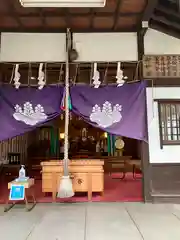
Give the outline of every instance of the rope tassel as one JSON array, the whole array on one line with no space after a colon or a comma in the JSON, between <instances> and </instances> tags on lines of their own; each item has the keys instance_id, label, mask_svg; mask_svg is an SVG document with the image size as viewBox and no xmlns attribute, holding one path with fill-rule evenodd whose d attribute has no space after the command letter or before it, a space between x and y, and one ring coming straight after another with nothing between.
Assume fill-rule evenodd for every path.
<instances>
[{"instance_id":1,"label":"rope tassel","mask_svg":"<svg viewBox=\"0 0 180 240\"><path fill-rule=\"evenodd\" d=\"M61 110L65 111L66 107L65 108L66 102L65 104L66 100L65 101L66 97L66 93L64 92L61 104ZM69 94L68 102L68 106L69 110L72 110L71 98Z\"/></svg>"}]
</instances>

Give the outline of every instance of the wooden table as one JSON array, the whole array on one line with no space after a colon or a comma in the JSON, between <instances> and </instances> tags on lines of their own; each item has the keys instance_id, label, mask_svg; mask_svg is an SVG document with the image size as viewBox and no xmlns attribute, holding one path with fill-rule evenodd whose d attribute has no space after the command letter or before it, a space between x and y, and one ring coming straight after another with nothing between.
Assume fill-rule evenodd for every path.
<instances>
[{"instance_id":1,"label":"wooden table","mask_svg":"<svg viewBox=\"0 0 180 240\"><path fill-rule=\"evenodd\" d=\"M118 177L113 177L113 179L119 179L123 180L125 177L127 169L127 162L133 157L129 156L122 156L118 157L109 157L104 161L107 161L109 174L110 176L112 173L113 172L122 172L122 176Z\"/></svg>"},{"instance_id":2,"label":"wooden table","mask_svg":"<svg viewBox=\"0 0 180 240\"><path fill-rule=\"evenodd\" d=\"M113 160L109 161L109 162L111 166L111 170L110 175L111 175L113 171L112 172L113 166L116 166L118 173L121 169L122 173L122 176L118 177L111 177L114 179L121 179L121 180L125 178L126 171L125 162L124 160Z\"/></svg>"},{"instance_id":3,"label":"wooden table","mask_svg":"<svg viewBox=\"0 0 180 240\"><path fill-rule=\"evenodd\" d=\"M133 159L131 160L130 160L126 163L130 166L132 166L133 176L134 179L139 179L136 175L136 170L138 170L136 169L141 170L141 160L137 160Z\"/></svg>"},{"instance_id":4,"label":"wooden table","mask_svg":"<svg viewBox=\"0 0 180 240\"><path fill-rule=\"evenodd\" d=\"M8 183L8 190L10 190L12 185L23 185L25 189L25 197L24 201L26 206L26 210L29 211L30 211L35 207L36 203L36 201L34 193L34 180L35 179L31 178L26 181L27 182L22 182L12 181ZM9 199L9 195L8 198L6 202L6 205L4 209L4 212L8 212L16 203L16 201L10 201ZM33 201L32 205L29 208L29 205L27 193L29 191L30 191Z\"/></svg>"},{"instance_id":5,"label":"wooden table","mask_svg":"<svg viewBox=\"0 0 180 240\"><path fill-rule=\"evenodd\" d=\"M136 175L136 169L141 170L141 160L137 159L129 159L132 157L128 156L126 157L128 158L124 159L118 158L118 159L113 158L109 160L108 161L109 166L110 164L109 171L110 176L112 172L115 172L111 169L113 169L113 165L114 165L118 173L121 169L122 175L123 176L117 177L113 177L113 179L118 179L123 180L126 176L126 172L128 172L130 168L133 174L133 178L135 179L139 179Z\"/></svg>"},{"instance_id":6,"label":"wooden table","mask_svg":"<svg viewBox=\"0 0 180 240\"><path fill-rule=\"evenodd\" d=\"M104 191L104 171L103 169L104 161L103 161L96 159L80 159L78 160L70 160L69 165L69 169L70 175L72 179L73 188L74 192L87 192L88 196L88 200L91 201L93 192L100 192L102 195ZM42 167L42 192L46 193L47 192L51 192L53 197L53 201L56 201L56 197L59 186L60 180L63 175L63 161L51 161L47 162L43 162L41 163Z\"/></svg>"}]
</instances>

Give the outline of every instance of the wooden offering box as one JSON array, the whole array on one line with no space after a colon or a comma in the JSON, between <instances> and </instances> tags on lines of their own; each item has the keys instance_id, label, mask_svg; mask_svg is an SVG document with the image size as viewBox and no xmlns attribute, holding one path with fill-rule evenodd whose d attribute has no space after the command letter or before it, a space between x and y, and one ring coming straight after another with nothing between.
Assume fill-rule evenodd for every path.
<instances>
[{"instance_id":1,"label":"wooden offering box","mask_svg":"<svg viewBox=\"0 0 180 240\"><path fill-rule=\"evenodd\" d=\"M72 179L74 192L87 192L88 194L88 200L90 201L92 197L92 192L99 192L103 195L104 187L104 171L103 169L104 161L95 159L96 160L90 159L92 160L86 160L80 159L82 160L71 160L69 164L69 169L70 175ZM42 189L43 193L52 192L53 197L54 202L55 201L59 185L60 179L62 177L63 173L63 161L48 161L44 162L41 162L42 170Z\"/></svg>"}]
</instances>

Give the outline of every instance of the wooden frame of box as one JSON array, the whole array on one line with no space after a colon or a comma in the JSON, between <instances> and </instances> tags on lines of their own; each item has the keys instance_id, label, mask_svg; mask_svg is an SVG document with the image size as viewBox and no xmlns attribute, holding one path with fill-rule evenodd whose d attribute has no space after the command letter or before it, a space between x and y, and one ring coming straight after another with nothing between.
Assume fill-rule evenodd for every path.
<instances>
[{"instance_id":1,"label":"wooden frame of box","mask_svg":"<svg viewBox=\"0 0 180 240\"><path fill-rule=\"evenodd\" d=\"M88 194L88 200L90 201L92 198L92 193L95 192L100 192L102 195L104 191L104 168L103 170L104 161L95 159L96 160L90 159L92 160L82 159L80 160L71 160L69 164L69 169L70 175L72 179L74 192L87 192ZM55 202L61 176L63 175L63 161L48 161L44 162L41 162L42 170L42 192L44 193L51 192L53 197L53 202L54 200Z\"/></svg>"}]
</instances>

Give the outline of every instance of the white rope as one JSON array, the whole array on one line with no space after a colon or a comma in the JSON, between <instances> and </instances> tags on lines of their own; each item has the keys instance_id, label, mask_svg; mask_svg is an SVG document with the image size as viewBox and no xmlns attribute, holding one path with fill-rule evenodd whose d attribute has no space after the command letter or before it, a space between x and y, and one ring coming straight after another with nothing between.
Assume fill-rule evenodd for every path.
<instances>
[{"instance_id":1,"label":"white rope","mask_svg":"<svg viewBox=\"0 0 180 240\"><path fill-rule=\"evenodd\" d=\"M65 128L64 145L64 175L67 176L69 175L68 167L69 159L68 153L69 143L68 139L69 131L68 132L69 124L69 58L68 54L69 44L69 28L67 31L67 42L66 59L66 68L65 85Z\"/></svg>"},{"instance_id":2,"label":"white rope","mask_svg":"<svg viewBox=\"0 0 180 240\"><path fill-rule=\"evenodd\" d=\"M65 127L64 146L64 160L63 165L64 173L62 177L60 182L58 194L57 196L61 198L68 198L74 196L72 181L69 175L69 171L68 167L69 163L68 152L68 147L69 143L68 138L69 117L69 104L68 106L69 100L69 58L68 54L70 38L70 32L68 28L67 31L67 39L66 58L66 68L65 87Z\"/></svg>"}]
</instances>

